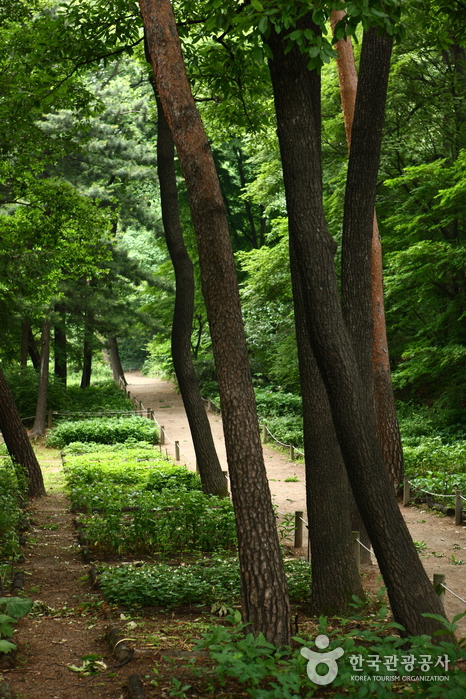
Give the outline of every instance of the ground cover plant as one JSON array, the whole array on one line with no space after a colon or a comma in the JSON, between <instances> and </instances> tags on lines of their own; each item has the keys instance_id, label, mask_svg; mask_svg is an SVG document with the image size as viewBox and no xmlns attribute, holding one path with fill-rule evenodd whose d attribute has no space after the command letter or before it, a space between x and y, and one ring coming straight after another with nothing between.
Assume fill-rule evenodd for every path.
<instances>
[{"instance_id":1,"label":"ground cover plant","mask_svg":"<svg viewBox=\"0 0 466 699\"><path fill-rule=\"evenodd\" d=\"M213 555L215 556L175 566L165 564L108 566L101 569L99 576L100 587L107 601L129 607L154 606L173 607L186 604L211 605L214 611L224 610L230 605L239 604L241 595L239 563L237 557ZM307 561L296 559L285 560L285 566L291 602L304 605L309 599L311 580L311 567Z\"/></svg>"},{"instance_id":2,"label":"ground cover plant","mask_svg":"<svg viewBox=\"0 0 466 699\"><path fill-rule=\"evenodd\" d=\"M124 449L120 445L113 450L89 451L84 454L70 453L79 450L79 445L73 445L65 454L65 473L72 509L85 511L79 522L88 546L96 554L150 553L179 554L185 551L214 551L218 549L234 549L236 545L236 533L233 507L229 499L202 494L199 477L182 466L173 465L148 445L128 445Z\"/></svg>"},{"instance_id":3,"label":"ground cover plant","mask_svg":"<svg viewBox=\"0 0 466 699\"><path fill-rule=\"evenodd\" d=\"M50 447L61 448L72 442L78 441L111 444L128 440L145 441L152 443L157 443L158 435L155 425L144 417L136 416L129 417L97 418L63 422L52 428L47 436L46 445Z\"/></svg>"},{"instance_id":4,"label":"ground cover plant","mask_svg":"<svg viewBox=\"0 0 466 699\"><path fill-rule=\"evenodd\" d=\"M16 467L8 456L4 445L0 445L0 560L12 558L18 550L19 544L19 530L21 521L25 516L22 508L27 496L27 488L26 479L20 469Z\"/></svg>"},{"instance_id":5,"label":"ground cover plant","mask_svg":"<svg viewBox=\"0 0 466 699\"><path fill-rule=\"evenodd\" d=\"M443 699L455 699L463 696L466 679L466 647L452 643L452 637L448 634L435 646L428 636L401 638L399 633L403 629L397 624L386 620L386 607L382 606L376 615L362 605L358 613L348 619L328 619L322 616L317 623L303 623L292 648L279 648L267 642L262 635L255 637L247 632L238 613L230 616L233 626L215 625L205 634L195 648L207 650L215 665L220 687L232 677L243 687L249 697L256 699L298 699L302 697L322 696L321 691L328 690L324 695L341 699L348 697L364 698L375 695L381 699L416 696ZM323 654L339 647L343 652L338 662L337 674L332 683L324 688L311 681L306 671L307 659L300 649L315 649L315 638L321 634L326 635L330 642ZM315 666L316 675L325 675L330 667L324 662ZM454 623L444 622L446 632L453 631ZM201 668L197 674L202 677Z\"/></svg>"}]
</instances>

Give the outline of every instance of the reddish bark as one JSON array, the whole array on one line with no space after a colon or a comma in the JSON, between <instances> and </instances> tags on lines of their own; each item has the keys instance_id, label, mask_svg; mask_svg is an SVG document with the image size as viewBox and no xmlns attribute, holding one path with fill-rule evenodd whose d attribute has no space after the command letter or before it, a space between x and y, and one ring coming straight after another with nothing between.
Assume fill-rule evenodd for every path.
<instances>
[{"instance_id":1,"label":"reddish bark","mask_svg":"<svg viewBox=\"0 0 466 699\"><path fill-rule=\"evenodd\" d=\"M185 179L198 246L202 286L208 315L221 399L226 448L230 473L231 489L236 516L242 588L243 615L254 633L262 632L269 641L281 645L290 643L290 611L283 566L269 488L264 464L240 305L237 280L224 203L210 147L188 83L170 0L139 0L146 33L147 46L154 72L157 89L176 147Z\"/></svg>"}]
</instances>

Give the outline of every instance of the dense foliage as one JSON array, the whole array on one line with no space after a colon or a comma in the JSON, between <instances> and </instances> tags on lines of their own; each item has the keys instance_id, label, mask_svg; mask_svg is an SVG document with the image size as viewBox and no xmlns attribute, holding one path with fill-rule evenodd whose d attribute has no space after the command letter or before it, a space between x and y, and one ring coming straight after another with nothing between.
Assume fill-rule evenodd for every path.
<instances>
[{"instance_id":1,"label":"dense foliage","mask_svg":"<svg viewBox=\"0 0 466 699\"><path fill-rule=\"evenodd\" d=\"M51 447L62 448L72 442L92 442L108 444L130 440L135 441L146 441L152 443L157 442L158 436L157 430L152 422L143 417L134 416L130 417L97 418L69 421L63 422L51 429L47 436L46 444Z\"/></svg>"},{"instance_id":2,"label":"dense foliage","mask_svg":"<svg viewBox=\"0 0 466 699\"><path fill-rule=\"evenodd\" d=\"M27 518L23 508L27 495L27 483L21 469L15 466L7 455L5 447L1 444L0 449L0 562L9 559L17 553L19 546L20 523Z\"/></svg>"}]
</instances>

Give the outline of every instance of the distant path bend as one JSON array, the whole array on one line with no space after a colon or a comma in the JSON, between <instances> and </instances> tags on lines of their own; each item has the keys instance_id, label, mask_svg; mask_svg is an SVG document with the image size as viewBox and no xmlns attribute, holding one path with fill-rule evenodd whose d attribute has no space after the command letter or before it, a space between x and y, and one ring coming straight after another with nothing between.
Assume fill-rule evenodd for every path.
<instances>
[{"instance_id":1,"label":"distant path bend","mask_svg":"<svg viewBox=\"0 0 466 699\"><path fill-rule=\"evenodd\" d=\"M145 377L139 372L129 372L125 374L128 384L127 388L131 394L143 403L144 407L152 409L158 423L163 426L166 436L164 448L171 458L175 458L175 441L179 442L181 454L181 463L185 463L191 470L195 470L196 464L195 453L188 422L182 399L171 382L155 377ZM304 465L290 461L284 454L264 445L264 458L272 494L279 511L286 513L306 510ZM217 453L223 470L227 470L227 461L221 416L209 411L208 416ZM299 482L286 482L285 478L298 477Z\"/></svg>"}]
</instances>

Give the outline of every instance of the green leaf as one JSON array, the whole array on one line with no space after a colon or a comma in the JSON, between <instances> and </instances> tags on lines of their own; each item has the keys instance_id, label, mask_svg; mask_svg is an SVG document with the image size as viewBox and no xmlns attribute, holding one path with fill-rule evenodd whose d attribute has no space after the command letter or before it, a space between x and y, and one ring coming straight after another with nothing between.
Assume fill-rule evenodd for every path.
<instances>
[{"instance_id":1,"label":"green leaf","mask_svg":"<svg viewBox=\"0 0 466 699\"><path fill-rule=\"evenodd\" d=\"M259 12L263 12L264 9L263 6L259 0L251 0L251 5Z\"/></svg>"},{"instance_id":2,"label":"green leaf","mask_svg":"<svg viewBox=\"0 0 466 699\"><path fill-rule=\"evenodd\" d=\"M4 640L0 640L0 652L7 653L13 650L16 650L16 645L8 641Z\"/></svg>"},{"instance_id":3,"label":"green leaf","mask_svg":"<svg viewBox=\"0 0 466 699\"><path fill-rule=\"evenodd\" d=\"M16 619L18 619L28 614L28 613L33 605L32 599L15 597L8 598L0 598L0 607L5 606L7 614Z\"/></svg>"}]
</instances>

